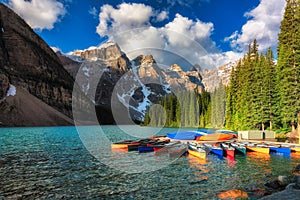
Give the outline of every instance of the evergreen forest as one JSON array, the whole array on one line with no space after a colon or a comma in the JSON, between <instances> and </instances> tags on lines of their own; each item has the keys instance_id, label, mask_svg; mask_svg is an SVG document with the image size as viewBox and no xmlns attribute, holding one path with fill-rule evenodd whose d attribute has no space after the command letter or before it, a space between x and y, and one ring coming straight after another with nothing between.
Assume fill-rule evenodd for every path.
<instances>
[{"instance_id":1,"label":"evergreen forest","mask_svg":"<svg viewBox=\"0 0 300 200\"><path fill-rule=\"evenodd\" d=\"M274 130L283 127L289 127L294 131L297 127L300 131L300 22L300 0L287 0L284 16L280 26L280 32L278 36L278 43L277 52L273 52L271 47L264 52L258 52L259 45L254 37L252 44L249 44L248 50L243 57L232 70L230 77L230 83L226 87L221 83L212 93L204 92L198 95L198 92L181 92L177 94L171 94L161 98L158 103L160 106L151 107L146 114L144 125L174 127L201 127L226 128L234 130L267 129ZM165 110L164 114L161 110Z\"/></svg>"}]
</instances>

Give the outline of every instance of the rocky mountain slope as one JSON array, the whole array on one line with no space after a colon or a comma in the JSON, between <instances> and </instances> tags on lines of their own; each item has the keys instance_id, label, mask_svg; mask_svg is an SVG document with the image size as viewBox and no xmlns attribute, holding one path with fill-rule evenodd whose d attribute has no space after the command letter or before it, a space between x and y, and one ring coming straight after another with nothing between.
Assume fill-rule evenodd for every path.
<instances>
[{"instance_id":1,"label":"rocky mountain slope","mask_svg":"<svg viewBox=\"0 0 300 200\"><path fill-rule=\"evenodd\" d=\"M213 92L215 88L217 88L220 83L221 83L227 86L229 83L230 79L230 75L233 68L234 67L236 66L238 61L234 62L231 62L225 65L219 67L215 69L207 70L201 70L201 75L203 78L202 82L204 85L206 91L209 92Z\"/></svg>"},{"instance_id":2,"label":"rocky mountain slope","mask_svg":"<svg viewBox=\"0 0 300 200\"><path fill-rule=\"evenodd\" d=\"M20 91L24 91L22 96L27 98L31 95L37 98L56 110L70 117L72 116L71 109L72 91L74 80L63 67L58 57L48 45L29 27L24 20L3 4L0 2L0 70L1 78L0 101L3 105L7 103L6 94L8 85L13 85L20 89ZM18 119L15 119L14 122L2 121L3 126L13 124L16 126L26 126L27 120L31 118L34 113L28 112L18 112ZM24 99L16 96L16 97L20 103L17 105L21 106ZM52 113L50 118L55 119L58 115ZM47 123L37 123L34 125L47 125ZM65 123L58 123L61 125L71 124L69 122ZM7 115L13 114L5 110ZM18 107L13 103L9 105ZM56 125L54 122L48 125ZM31 103L34 104L35 100ZM39 114L35 117L38 118ZM36 109L38 109L38 103ZM1 110L2 114L4 110Z\"/></svg>"},{"instance_id":3,"label":"rocky mountain slope","mask_svg":"<svg viewBox=\"0 0 300 200\"><path fill-rule=\"evenodd\" d=\"M169 93L175 93L184 90L202 92L204 88L202 84L202 79L199 71L194 69L187 72L183 71L176 63L165 70L158 65L152 55L141 55L130 61L125 53L121 51L120 47L116 44L112 42L107 42L98 47L94 47L84 50L77 50L71 54L72 58L76 57L83 59L78 75L83 92L91 98L95 103L98 108L118 107L128 108L132 119L139 121L143 121L144 116L148 107L152 104L157 102L159 97L163 96ZM116 98L112 98L114 94Z\"/></svg>"}]
</instances>

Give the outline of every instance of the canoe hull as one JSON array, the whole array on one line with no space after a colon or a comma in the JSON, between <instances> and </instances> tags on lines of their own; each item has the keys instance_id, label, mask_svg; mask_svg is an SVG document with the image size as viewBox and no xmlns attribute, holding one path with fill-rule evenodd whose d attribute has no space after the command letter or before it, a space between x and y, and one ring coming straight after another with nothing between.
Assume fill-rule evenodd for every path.
<instances>
[{"instance_id":1,"label":"canoe hull","mask_svg":"<svg viewBox=\"0 0 300 200\"><path fill-rule=\"evenodd\" d=\"M189 149L188 148L188 152L189 154L201 159L206 159L206 152L202 152L196 151Z\"/></svg>"},{"instance_id":2,"label":"canoe hull","mask_svg":"<svg viewBox=\"0 0 300 200\"><path fill-rule=\"evenodd\" d=\"M300 153L300 147L294 147L296 148L291 148L292 153L293 152L297 152Z\"/></svg>"},{"instance_id":3,"label":"canoe hull","mask_svg":"<svg viewBox=\"0 0 300 200\"><path fill-rule=\"evenodd\" d=\"M179 157L185 153L187 152L187 148L186 145L179 145L177 146L173 146L169 148L168 147L168 151L169 157Z\"/></svg>"},{"instance_id":4,"label":"canoe hull","mask_svg":"<svg viewBox=\"0 0 300 200\"><path fill-rule=\"evenodd\" d=\"M139 146L138 149L139 154L140 153L153 152L154 150L154 148L153 147L143 146Z\"/></svg>"},{"instance_id":5,"label":"canoe hull","mask_svg":"<svg viewBox=\"0 0 300 200\"><path fill-rule=\"evenodd\" d=\"M247 147L247 150L250 151L262 153L269 154L270 153L270 149L269 148L261 147Z\"/></svg>"},{"instance_id":6,"label":"canoe hull","mask_svg":"<svg viewBox=\"0 0 300 200\"><path fill-rule=\"evenodd\" d=\"M214 134L210 134L202 136L199 136L195 139L198 141L216 141L229 140L233 138L233 135L231 134L215 133Z\"/></svg>"},{"instance_id":7,"label":"canoe hull","mask_svg":"<svg viewBox=\"0 0 300 200\"><path fill-rule=\"evenodd\" d=\"M111 148L114 149L114 148L121 149L127 149L128 145L129 144L113 144L115 143L111 144Z\"/></svg>"},{"instance_id":8,"label":"canoe hull","mask_svg":"<svg viewBox=\"0 0 300 200\"><path fill-rule=\"evenodd\" d=\"M225 151L225 155L228 157L234 157L235 153L234 154L235 150L233 149L228 149L226 150Z\"/></svg>"},{"instance_id":9,"label":"canoe hull","mask_svg":"<svg viewBox=\"0 0 300 200\"><path fill-rule=\"evenodd\" d=\"M270 151L271 153L282 154L286 156L289 156L291 154L291 150L290 148L280 147L270 147Z\"/></svg>"},{"instance_id":10,"label":"canoe hull","mask_svg":"<svg viewBox=\"0 0 300 200\"><path fill-rule=\"evenodd\" d=\"M210 151L212 153L219 156L219 157L223 157L224 153L223 155L223 150L221 149L211 148Z\"/></svg>"},{"instance_id":11,"label":"canoe hull","mask_svg":"<svg viewBox=\"0 0 300 200\"><path fill-rule=\"evenodd\" d=\"M242 155L246 155L246 148L244 147L245 148L241 147L234 147L235 149L235 153L238 154Z\"/></svg>"}]
</instances>

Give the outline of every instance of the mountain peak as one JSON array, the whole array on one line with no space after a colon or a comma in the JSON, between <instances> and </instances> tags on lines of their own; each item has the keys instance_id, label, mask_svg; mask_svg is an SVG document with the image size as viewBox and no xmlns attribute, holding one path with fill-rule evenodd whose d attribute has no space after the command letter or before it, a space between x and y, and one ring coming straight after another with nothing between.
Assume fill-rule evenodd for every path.
<instances>
[{"instance_id":1,"label":"mountain peak","mask_svg":"<svg viewBox=\"0 0 300 200\"><path fill-rule=\"evenodd\" d=\"M92 61L102 60L103 61L111 60L115 60L121 57L123 54L118 44L114 42L110 41L109 41L97 46L92 46L84 50L77 50L73 52L69 53L69 55L74 56L80 57L87 60Z\"/></svg>"},{"instance_id":2,"label":"mountain peak","mask_svg":"<svg viewBox=\"0 0 300 200\"><path fill-rule=\"evenodd\" d=\"M156 64L156 62L152 55L140 55L138 56L133 60L135 64L135 66L143 66Z\"/></svg>"},{"instance_id":3,"label":"mountain peak","mask_svg":"<svg viewBox=\"0 0 300 200\"><path fill-rule=\"evenodd\" d=\"M200 65L196 64L194 66L193 65L189 71L201 72L200 71L202 70Z\"/></svg>"},{"instance_id":4,"label":"mountain peak","mask_svg":"<svg viewBox=\"0 0 300 200\"><path fill-rule=\"evenodd\" d=\"M170 71L175 71L179 72L183 71L181 67L179 65L175 64L174 64L167 69Z\"/></svg>"}]
</instances>

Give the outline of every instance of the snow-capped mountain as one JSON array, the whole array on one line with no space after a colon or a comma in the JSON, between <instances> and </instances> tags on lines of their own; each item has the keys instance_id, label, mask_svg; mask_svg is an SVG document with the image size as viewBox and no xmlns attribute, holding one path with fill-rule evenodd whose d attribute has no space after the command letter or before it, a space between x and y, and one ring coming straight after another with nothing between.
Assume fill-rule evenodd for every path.
<instances>
[{"instance_id":1,"label":"snow-capped mountain","mask_svg":"<svg viewBox=\"0 0 300 200\"><path fill-rule=\"evenodd\" d=\"M204 88L202 84L202 79L199 71L193 70L186 72L181 69L176 63L165 70L158 65L152 55L141 55L130 61L124 52L123 53L118 45L112 42L108 42L97 47L93 47L80 51L78 50L72 53L71 56L76 56L84 60L81 65L80 72L76 75L80 77L82 91L91 98L95 102L96 106L114 106L120 102L124 107L129 108L132 120L143 121L147 108L158 101L158 98L170 93L175 93L184 90L202 92ZM114 94L119 102L112 101Z\"/></svg>"}]
</instances>

